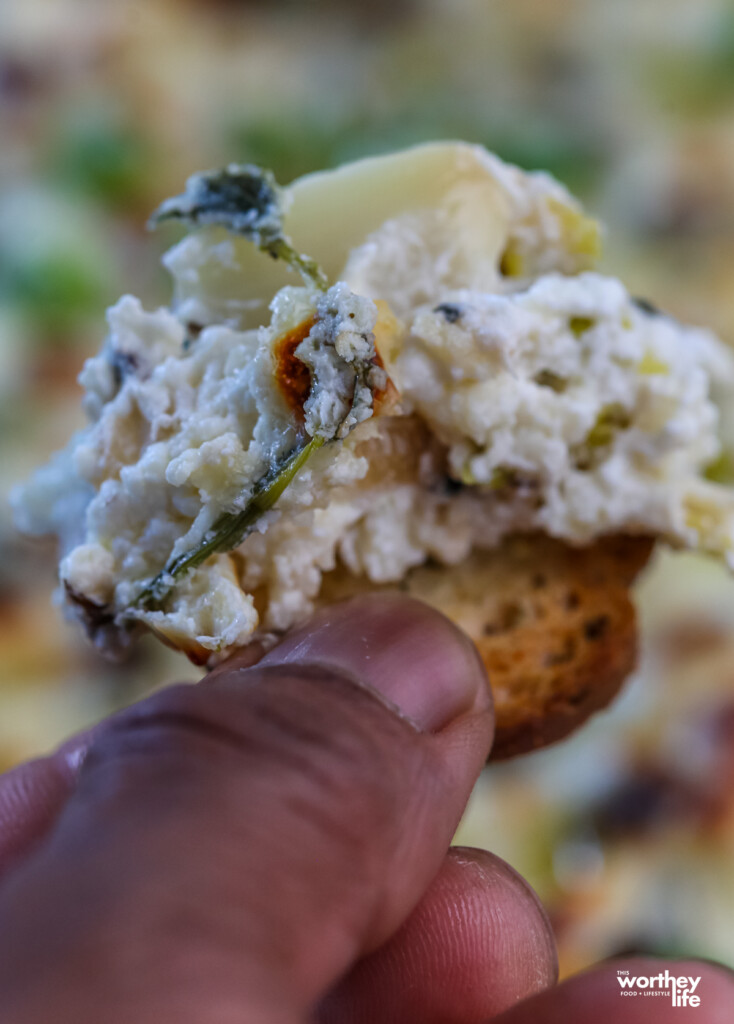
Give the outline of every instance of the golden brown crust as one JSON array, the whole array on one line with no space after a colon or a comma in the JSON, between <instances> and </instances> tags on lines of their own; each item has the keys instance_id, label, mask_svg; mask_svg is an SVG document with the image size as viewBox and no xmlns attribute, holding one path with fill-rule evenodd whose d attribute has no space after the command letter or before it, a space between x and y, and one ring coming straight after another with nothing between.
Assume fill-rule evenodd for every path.
<instances>
[{"instance_id":1,"label":"golden brown crust","mask_svg":"<svg viewBox=\"0 0 734 1024\"><path fill-rule=\"evenodd\" d=\"M496 734L491 759L502 759L558 741L612 699L635 664L637 649L636 617L628 588L649 557L653 542L647 538L611 536L587 548L575 548L539 535L509 539L498 551L476 552L458 567L428 566L413 570L399 588L441 610L473 637L487 669L495 700ZM365 580L349 580L332 573L326 578L320 600L328 603L365 589Z\"/></svg>"}]
</instances>

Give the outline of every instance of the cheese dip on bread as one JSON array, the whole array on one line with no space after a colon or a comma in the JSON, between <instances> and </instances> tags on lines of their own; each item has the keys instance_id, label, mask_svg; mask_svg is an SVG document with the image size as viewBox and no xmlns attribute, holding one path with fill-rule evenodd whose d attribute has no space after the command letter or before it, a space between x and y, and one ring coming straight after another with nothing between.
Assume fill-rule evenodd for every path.
<instances>
[{"instance_id":1,"label":"cheese dip on bread","mask_svg":"<svg viewBox=\"0 0 734 1024\"><path fill-rule=\"evenodd\" d=\"M108 339L80 373L88 425L14 496L17 522L27 533L59 535L61 546L60 580L65 603L101 649L118 652L145 626L202 664L257 639L266 644L314 610L327 575L338 570L375 585L396 582L424 563L459 564L474 552L496 549L513 533L539 533L579 547L616 533L659 537L675 545L706 550L734 565L734 491L723 482L719 408L734 390L734 357L709 331L681 325L594 268L600 252L600 230L562 186L545 174L520 172L475 145L435 143L303 178L283 190L256 168L233 167L190 179L185 194L162 205L158 219L181 220L193 229L164 258L175 284L171 308L148 311L128 295L108 312Z\"/></svg>"}]
</instances>

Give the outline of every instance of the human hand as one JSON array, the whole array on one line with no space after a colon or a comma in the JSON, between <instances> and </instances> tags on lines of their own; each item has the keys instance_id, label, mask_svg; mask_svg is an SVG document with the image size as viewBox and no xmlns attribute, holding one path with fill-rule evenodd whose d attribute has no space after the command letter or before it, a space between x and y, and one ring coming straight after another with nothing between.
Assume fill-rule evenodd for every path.
<instances>
[{"instance_id":1,"label":"human hand","mask_svg":"<svg viewBox=\"0 0 734 1024\"><path fill-rule=\"evenodd\" d=\"M702 1007L674 1011L661 1000L620 1000L614 963L556 987L556 953L549 922L531 888L505 863L483 850L446 850L491 743L492 716L484 672L473 648L455 627L428 607L396 597L372 597L325 611L250 668L234 659L194 686L174 686L113 717L44 759L21 766L0 779L0 1019L5 1024L100 1024L177 1022L292 1024L308 1020L329 1024L471 1024L502 1014L503 1024L594 1020L598 1024L694 1020L706 1024L727 1020L734 989L728 973L702 962L690 966L701 979ZM637 974L661 967L637 961Z\"/></svg>"}]
</instances>

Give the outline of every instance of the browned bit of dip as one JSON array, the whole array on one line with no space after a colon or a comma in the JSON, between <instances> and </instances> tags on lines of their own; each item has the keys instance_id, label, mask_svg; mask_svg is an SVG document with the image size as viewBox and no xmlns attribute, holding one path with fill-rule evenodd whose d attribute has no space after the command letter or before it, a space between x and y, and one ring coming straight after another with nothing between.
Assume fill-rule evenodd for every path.
<instances>
[{"instance_id":1,"label":"browned bit of dip","mask_svg":"<svg viewBox=\"0 0 734 1024\"><path fill-rule=\"evenodd\" d=\"M315 316L298 325L277 340L274 346L275 376L284 399L296 417L300 426L304 421L304 405L311 390L311 376L309 368L295 355L295 351L308 335L315 323Z\"/></svg>"}]
</instances>

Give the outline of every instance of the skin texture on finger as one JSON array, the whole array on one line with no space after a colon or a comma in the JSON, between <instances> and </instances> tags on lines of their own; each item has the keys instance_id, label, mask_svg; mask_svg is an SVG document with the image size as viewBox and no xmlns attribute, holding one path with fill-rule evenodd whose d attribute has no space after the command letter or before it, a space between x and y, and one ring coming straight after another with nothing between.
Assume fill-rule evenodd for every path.
<instances>
[{"instance_id":1,"label":"skin texture on finger","mask_svg":"<svg viewBox=\"0 0 734 1024\"><path fill-rule=\"evenodd\" d=\"M329 643L311 653L317 664L287 663L219 671L206 684L172 688L117 716L93 742L74 790L50 835L0 888L0 1003L12 1022L103 1020L116 1021L239 1022L246 1010L252 1020L298 1021L359 957L381 945L403 922L437 872L490 743L491 724L485 677L466 638L440 615L415 602L391 599L387 617L403 623L389 638L395 659L386 658L379 680L363 680L373 639L384 628L385 606L359 602L333 611L354 640L351 664L341 655L340 670L324 669ZM430 700L404 699L404 675L413 666L422 674Z\"/></svg>"},{"instance_id":2,"label":"skin texture on finger","mask_svg":"<svg viewBox=\"0 0 734 1024\"><path fill-rule=\"evenodd\" d=\"M557 958L551 925L533 890L512 868L499 858L485 851L453 848L417 908L393 937L370 957L365 958L325 1000L316 1018L317 1024L402 1024L409 1020L425 1024L480 1024L519 1001L552 985L557 979Z\"/></svg>"},{"instance_id":3,"label":"skin texture on finger","mask_svg":"<svg viewBox=\"0 0 734 1024\"><path fill-rule=\"evenodd\" d=\"M53 754L24 764L0 776L0 878L34 848L52 826L75 785L82 762L93 736L106 728L107 722L103 723L72 738ZM379 686L379 680L384 676L382 658L392 660L390 675L404 687L415 687L416 699L441 700L443 691L440 685L433 694L426 691L426 683L437 676L431 673L426 677L419 670L403 672L394 664L395 650L390 637L405 626L404 619L399 616L393 620L391 599L367 599L373 608L369 621L372 630L359 636L363 652L364 680ZM317 660L348 671L353 657L354 633L329 612L324 612L313 621L295 632L271 654L271 663ZM257 642L226 662L205 678L205 683L222 673L249 668L263 658L264 650ZM410 652L409 643L403 647Z\"/></svg>"},{"instance_id":4,"label":"skin texture on finger","mask_svg":"<svg viewBox=\"0 0 734 1024\"><path fill-rule=\"evenodd\" d=\"M71 738L53 754L22 764L0 776L0 884L6 873L22 861L44 837L52 826L73 789L87 749L99 726Z\"/></svg>"},{"instance_id":5,"label":"skin texture on finger","mask_svg":"<svg viewBox=\"0 0 734 1024\"><path fill-rule=\"evenodd\" d=\"M65 764L64 759L53 756L32 761L14 768L0 778L0 878L26 855L50 828L71 791L74 783L74 771Z\"/></svg>"},{"instance_id":6,"label":"skin texture on finger","mask_svg":"<svg viewBox=\"0 0 734 1024\"><path fill-rule=\"evenodd\" d=\"M565 981L555 988L534 997L492 1020L493 1024L566 1024L570 1021L589 1022L596 1024L731 1024L734 1014L734 975L726 969L708 962L693 960L669 960L641 957L614 960ZM698 1007L672 1007L669 997L623 997L617 979L617 971L628 970L631 976L656 976L667 969L672 975L702 978L695 992L700 995L701 1003Z\"/></svg>"}]
</instances>

